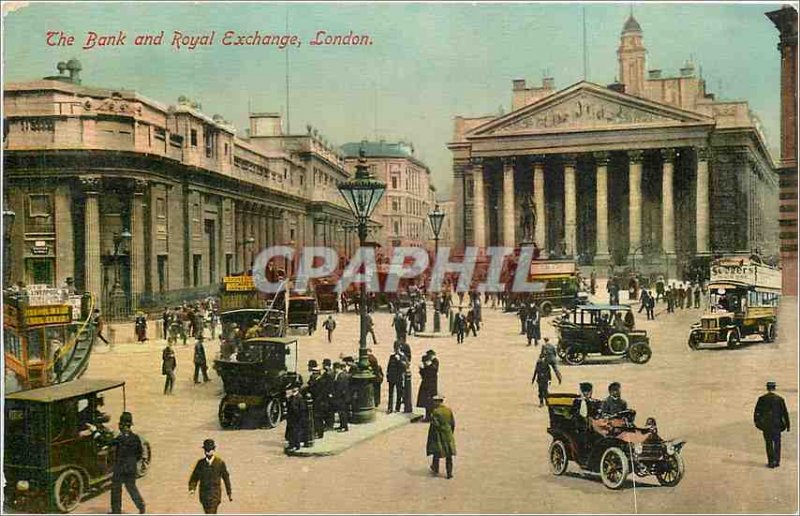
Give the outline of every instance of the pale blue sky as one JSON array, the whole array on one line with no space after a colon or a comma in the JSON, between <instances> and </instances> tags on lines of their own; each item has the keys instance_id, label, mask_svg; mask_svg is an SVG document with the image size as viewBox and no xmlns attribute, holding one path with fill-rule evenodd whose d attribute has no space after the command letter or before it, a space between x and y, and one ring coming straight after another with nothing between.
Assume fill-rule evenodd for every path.
<instances>
[{"instance_id":1,"label":"pale blue sky","mask_svg":"<svg viewBox=\"0 0 800 516\"><path fill-rule=\"evenodd\" d=\"M617 71L616 50L621 29L631 4L187 4L149 3L103 4L79 3L71 4L34 4L10 14L4 20L5 81L24 81L55 73L55 63L76 56L83 64L82 78L85 85L132 89L161 102L174 103L180 94L199 100L208 114L220 113L243 131L247 124L248 100L256 111L282 111L285 105L284 52L272 47L212 47L175 51L165 41L162 47L135 47L130 39L138 33L166 31L166 40L173 30L201 34L216 29L218 41L227 29L239 32L283 33L288 12L290 32L300 35L305 44L290 52L290 108L292 132L304 132L306 123L312 123L335 145L370 137L413 140L418 156L430 165L437 188L449 192L452 159L444 144L451 139L454 115L477 116L510 108L512 78L523 78L538 85L546 68L560 90L582 79L581 19L585 6L589 61L588 80L604 85L613 81ZM725 99L747 99L762 122L772 152L779 144L779 59L777 30L762 13L781 7L777 4L638 4L633 10L643 29L648 69L661 68L665 76L674 74L692 54L711 90ZM345 33L350 30L371 35L375 43L364 47L311 47L307 43L318 30ZM122 29L128 33L128 46L83 50L79 47L88 31L113 34ZM49 29L74 33L78 44L71 48L47 47L44 36Z\"/></svg>"}]
</instances>

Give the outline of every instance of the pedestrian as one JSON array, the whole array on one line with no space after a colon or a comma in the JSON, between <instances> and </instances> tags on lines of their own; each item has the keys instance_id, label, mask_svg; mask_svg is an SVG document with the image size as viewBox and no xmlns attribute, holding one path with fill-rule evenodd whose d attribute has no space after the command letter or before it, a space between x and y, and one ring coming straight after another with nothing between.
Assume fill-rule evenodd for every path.
<instances>
[{"instance_id":1,"label":"pedestrian","mask_svg":"<svg viewBox=\"0 0 800 516\"><path fill-rule=\"evenodd\" d=\"M350 377L344 370L344 364L337 362L333 365L334 371L333 394L332 399L333 403L333 407L339 418L339 432L347 432L349 428L348 422L351 399L350 384Z\"/></svg>"},{"instance_id":2,"label":"pedestrian","mask_svg":"<svg viewBox=\"0 0 800 516\"><path fill-rule=\"evenodd\" d=\"M377 358L374 355L371 348L367 348L367 357L374 376L373 386L374 406L379 408L381 400L381 386L384 379L384 375L383 370L379 363Z\"/></svg>"},{"instance_id":3,"label":"pedestrian","mask_svg":"<svg viewBox=\"0 0 800 516\"><path fill-rule=\"evenodd\" d=\"M539 311L537 305L533 304L527 315L526 326L527 346L531 346L532 340L538 347L538 341L541 337L541 316Z\"/></svg>"},{"instance_id":4,"label":"pedestrian","mask_svg":"<svg viewBox=\"0 0 800 516\"><path fill-rule=\"evenodd\" d=\"M327 339L328 343L332 343L332 338L333 332L336 327L336 321L334 320L332 315L328 315L328 317L323 323L323 327L327 333Z\"/></svg>"},{"instance_id":5,"label":"pedestrian","mask_svg":"<svg viewBox=\"0 0 800 516\"><path fill-rule=\"evenodd\" d=\"M204 382L210 381L207 372L207 362L205 350L204 348L202 334L197 339L195 344L193 361L195 366L193 379L195 384L199 383L199 375L202 371Z\"/></svg>"},{"instance_id":6,"label":"pedestrian","mask_svg":"<svg viewBox=\"0 0 800 516\"><path fill-rule=\"evenodd\" d=\"M473 308L475 323L477 329L479 332L481 328L480 328L482 320L482 307L480 297L477 295L475 301L473 305Z\"/></svg>"},{"instance_id":7,"label":"pedestrian","mask_svg":"<svg viewBox=\"0 0 800 516\"><path fill-rule=\"evenodd\" d=\"M413 413L412 399L413 395L412 386L412 375L410 365L411 364L410 359L404 362L403 377L403 387L402 391L403 395L403 409L404 413Z\"/></svg>"},{"instance_id":8,"label":"pedestrian","mask_svg":"<svg viewBox=\"0 0 800 516\"><path fill-rule=\"evenodd\" d=\"M457 343L461 345L464 341L464 338L467 327L467 322L465 317L459 308L459 312L455 315L454 328L457 339Z\"/></svg>"},{"instance_id":9,"label":"pedestrian","mask_svg":"<svg viewBox=\"0 0 800 516\"><path fill-rule=\"evenodd\" d=\"M555 346L550 342L549 338L545 337L543 343L543 347L540 353L544 355L549 363L552 367L560 383L561 383L562 377L557 365L557 350Z\"/></svg>"},{"instance_id":10,"label":"pedestrian","mask_svg":"<svg viewBox=\"0 0 800 516\"><path fill-rule=\"evenodd\" d=\"M665 293L665 297L667 305L667 313L673 313L675 305L675 293L674 289L671 284Z\"/></svg>"},{"instance_id":11,"label":"pedestrian","mask_svg":"<svg viewBox=\"0 0 800 516\"><path fill-rule=\"evenodd\" d=\"M145 315L142 311L137 311L135 319L135 331L138 342L143 342L147 340L147 320Z\"/></svg>"},{"instance_id":12,"label":"pedestrian","mask_svg":"<svg viewBox=\"0 0 800 516\"><path fill-rule=\"evenodd\" d=\"M698 310L701 306L700 305L702 291L699 283L695 286L694 293L694 308Z\"/></svg>"},{"instance_id":13,"label":"pedestrian","mask_svg":"<svg viewBox=\"0 0 800 516\"><path fill-rule=\"evenodd\" d=\"M411 305L408 309L406 313L406 319L404 322L407 328L407 335L411 336L415 334L416 322L415 307L412 301Z\"/></svg>"},{"instance_id":14,"label":"pedestrian","mask_svg":"<svg viewBox=\"0 0 800 516\"><path fill-rule=\"evenodd\" d=\"M423 421L429 421L431 412L433 405L432 398L438 391L438 376L439 362L434 350L428 350L422 358L422 363L419 370L421 381L418 393L416 406L425 409L425 417Z\"/></svg>"},{"instance_id":15,"label":"pedestrian","mask_svg":"<svg viewBox=\"0 0 800 516\"><path fill-rule=\"evenodd\" d=\"M406 340L407 328L407 321L402 315L398 308L392 322L392 326L395 330L396 336L396 340L402 342Z\"/></svg>"},{"instance_id":16,"label":"pedestrian","mask_svg":"<svg viewBox=\"0 0 800 516\"><path fill-rule=\"evenodd\" d=\"M552 367L544 350L544 348L536 362L531 384L536 383L538 388L539 407L543 406L548 394L549 386L552 379L551 368ZM562 382L559 374L559 384Z\"/></svg>"},{"instance_id":17,"label":"pedestrian","mask_svg":"<svg viewBox=\"0 0 800 516\"><path fill-rule=\"evenodd\" d=\"M314 438L321 439L324 437L325 425L325 416L327 412L328 397L325 392L325 386L323 376L316 360L309 360L309 367L310 375L307 384L307 393L310 394L312 402Z\"/></svg>"},{"instance_id":18,"label":"pedestrian","mask_svg":"<svg viewBox=\"0 0 800 516\"><path fill-rule=\"evenodd\" d=\"M223 481L228 498L232 502L232 491L230 477L226 464L222 458L216 455L216 446L213 439L205 439L203 443L204 457L197 461L189 480L189 496L193 495L199 484L199 498L205 514L216 514L222 498L222 491L221 484Z\"/></svg>"},{"instance_id":19,"label":"pedestrian","mask_svg":"<svg viewBox=\"0 0 800 516\"><path fill-rule=\"evenodd\" d=\"M474 310L470 309L467 314L466 319L466 323L467 327L466 332L468 335L471 331L474 337L477 337L477 331L475 319Z\"/></svg>"},{"instance_id":20,"label":"pedestrian","mask_svg":"<svg viewBox=\"0 0 800 516\"><path fill-rule=\"evenodd\" d=\"M590 272L590 291L591 295L595 295L596 291L596 273L594 269Z\"/></svg>"},{"instance_id":21,"label":"pedestrian","mask_svg":"<svg viewBox=\"0 0 800 516\"><path fill-rule=\"evenodd\" d=\"M525 334L526 321L528 317L528 313L529 309L527 303L521 303L518 312L518 316L520 320L521 329L520 334Z\"/></svg>"},{"instance_id":22,"label":"pedestrian","mask_svg":"<svg viewBox=\"0 0 800 516\"><path fill-rule=\"evenodd\" d=\"M145 514L145 503L136 485L138 465L143 456L144 450L140 437L131 431L133 423L132 413L126 411L121 414L119 420L119 434L111 441L110 446L116 450L113 468L111 491L111 513L116 514L121 514L121 502L122 486L124 485L130 497L140 514Z\"/></svg>"},{"instance_id":23,"label":"pedestrian","mask_svg":"<svg viewBox=\"0 0 800 516\"><path fill-rule=\"evenodd\" d=\"M452 410L443 404L444 396L437 394L432 397L433 407L431 414L426 446L426 454L433 457L430 469L434 476L439 474L440 459L445 457L447 479L453 478L453 458L456 454L456 445L454 437L455 421Z\"/></svg>"},{"instance_id":24,"label":"pedestrian","mask_svg":"<svg viewBox=\"0 0 800 516\"><path fill-rule=\"evenodd\" d=\"M332 361L328 358L324 358L322 364L323 368L319 383L320 394L325 401L322 406L324 426L326 430L333 430L334 426L335 413L333 406L333 387L335 374L332 368Z\"/></svg>"},{"instance_id":25,"label":"pedestrian","mask_svg":"<svg viewBox=\"0 0 800 516\"><path fill-rule=\"evenodd\" d=\"M646 310L649 303L650 294L646 288L642 288L640 295L640 306L638 312L640 314L642 310Z\"/></svg>"},{"instance_id":26,"label":"pedestrian","mask_svg":"<svg viewBox=\"0 0 800 516\"><path fill-rule=\"evenodd\" d=\"M164 307L162 314L163 339L168 339L168 335L170 327L171 321L171 314L168 307Z\"/></svg>"},{"instance_id":27,"label":"pedestrian","mask_svg":"<svg viewBox=\"0 0 800 516\"><path fill-rule=\"evenodd\" d=\"M286 423L285 438L287 442L286 452L290 452L299 450L303 440L304 428L304 423L307 416L305 403L303 399L300 395L299 389L295 384L286 390Z\"/></svg>"},{"instance_id":28,"label":"pedestrian","mask_svg":"<svg viewBox=\"0 0 800 516\"><path fill-rule=\"evenodd\" d=\"M172 347L171 343L168 342L166 347L162 351L162 373L165 377L164 394L172 394L175 381L176 355Z\"/></svg>"},{"instance_id":29,"label":"pedestrian","mask_svg":"<svg viewBox=\"0 0 800 516\"><path fill-rule=\"evenodd\" d=\"M373 345L377 345L377 341L374 330L374 322L371 313L367 313L365 319L366 328L367 334L371 336L373 341Z\"/></svg>"},{"instance_id":30,"label":"pedestrian","mask_svg":"<svg viewBox=\"0 0 800 516\"><path fill-rule=\"evenodd\" d=\"M684 309L685 305L685 292L683 283L680 283L677 289L677 299L678 303L677 304L678 308L683 309Z\"/></svg>"},{"instance_id":31,"label":"pedestrian","mask_svg":"<svg viewBox=\"0 0 800 516\"><path fill-rule=\"evenodd\" d=\"M391 413L395 411L399 412L403 396L404 371L405 367L404 362L407 360L400 350L400 343L395 341L394 352L389 358L386 371L386 379L389 385L388 390L388 400L387 413Z\"/></svg>"},{"instance_id":32,"label":"pedestrian","mask_svg":"<svg viewBox=\"0 0 800 516\"><path fill-rule=\"evenodd\" d=\"M100 313L100 309L94 309L91 322L94 324L97 337L101 339L106 345L110 345L108 341L103 334L104 323Z\"/></svg>"},{"instance_id":33,"label":"pedestrian","mask_svg":"<svg viewBox=\"0 0 800 516\"><path fill-rule=\"evenodd\" d=\"M781 432L790 432L790 423L789 416L784 399L775 393L777 383L769 380L766 384L767 393L759 397L754 410L754 425L762 432L765 443L768 462L767 467L776 468L780 466L781 452Z\"/></svg>"},{"instance_id":34,"label":"pedestrian","mask_svg":"<svg viewBox=\"0 0 800 516\"><path fill-rule=\"evenodd\" d=\"M655 316L654 317L655 300L651 294L648 298L648 302L646 307L646 311L647 319L650 320L654 320Z\"/></svg>"}]
</instances>

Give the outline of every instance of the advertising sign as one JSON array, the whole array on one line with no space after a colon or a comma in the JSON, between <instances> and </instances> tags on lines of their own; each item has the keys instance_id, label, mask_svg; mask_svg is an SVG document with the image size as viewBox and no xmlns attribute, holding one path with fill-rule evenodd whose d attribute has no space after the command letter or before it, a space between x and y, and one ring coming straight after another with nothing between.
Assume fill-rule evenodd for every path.
<instances>
[{"instance_id":1,"label":"advertising sign","mask_svg":"<svg viewBox=\"0 0 800 516\"><path fill-rule=\"evenodd\" d=\"M252 276L246 275L240 276L227 276L223 278L224 290L228 292L233 292L250 291L255 289Z\"/></svg>"},{"instance_id":2,"label":"advertising sign","mask_svg":"<svg viewBox=\"0 0 800 516\"><path fill-rule=\"evenodd\" d=\"M28 327L57 324L69 324L72 320L72 306L68 305L51 305L49 306L29 306L25 308L25 321Z\"/></svg>"}]
</instances>

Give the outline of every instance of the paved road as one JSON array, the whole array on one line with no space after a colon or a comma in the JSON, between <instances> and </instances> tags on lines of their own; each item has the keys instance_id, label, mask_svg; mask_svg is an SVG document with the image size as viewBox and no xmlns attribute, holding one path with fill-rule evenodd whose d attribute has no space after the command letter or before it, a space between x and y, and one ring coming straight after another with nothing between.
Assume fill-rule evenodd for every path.
<instances>
[{"instance_id":1,"label":"paved road","mask_svg":"<svg viewBox=\"0 0 800 516\"><path fill-rule=\"evenodd\" d=\"M139 483L150 512L181 513L201 510L199 503L188 495L186 485L192 464L201 456L200 444L207 437L216 439L220 455L228 462L234 486L234 503L222 503L221 512L376 512L496 512L589 512L600 513L661 512L796 512L797 508L797 364L796 305L793 300L782 307L780 336L776 343L747 346L737 350L690 351L686 345L687 328L700 314L694 310L659 316L653 323L637 318L637 325L651 333L654 355L647 365L600 361L580 366L562 366L565 384L557 390L576 391L579 381L593 381L597 396L605 394L605 386L614 379L623 383L623 395L641 418L656 416L662 436L686 438L684 453L687 474L677 488L657 487L653 478L614 493L596 479L582 477L572 465L568 476L553 477L547 465L547 410L538 408L530 378L537 349L526 347L515 316L486 308L483 333L458 346L453 339L410 339L416 366L420 355L433 346L441 360L440 387L456 416L458 453L454 480L430 478L424 453L427 425L414 423L333 457L307 459L286 457L282 452L283 425L273 430L220 431L215 417L222 383L214 375L210 384L195 386L191 383L191 345L178 350L178 379L174 396L161 395L160 356L161 342L117 345L115 351L93 355L87 376L126 378L128 407L134 414L136 430L150 439L155 453L151 474ZM782 468L766 469L762 439L752 425L752 406L768 378L775 379L790 408L794 429L785 437ZM333 344L326 343L322 332L301 339L299 358L302 365L310 358L338 358L340 353L356 354L357 318L349 314L339 316ZM375 315L379 344L374 351L385 368L393 335L388 314ZM80 510L97 514L109 511L108 492L83 503ZM554 337L553 327L545 323L544 335ZM128 512L136 511L126 496L124 503ZM216 351L216 344L208 345L209 355Z\"/></svg>"}]
</instances>

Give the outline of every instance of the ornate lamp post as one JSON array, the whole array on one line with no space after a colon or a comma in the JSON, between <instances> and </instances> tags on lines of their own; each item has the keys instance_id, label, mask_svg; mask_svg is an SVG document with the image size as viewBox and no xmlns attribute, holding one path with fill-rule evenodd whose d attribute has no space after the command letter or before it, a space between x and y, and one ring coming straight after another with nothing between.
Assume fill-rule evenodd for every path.
<instances>
[{"instance_id":1,"label":"ornate lamp post","mask_svg":"<svg viewBox=\"0 0 800 516\"><path fill-rule=\"evenodd\" d=\"M438 251L440 234L445 214L440 208L437 203L434 210L428 216L434 236L435 248L434 260L438 257ZM438 334L441 330L440 319L439 304L438 302L434 304L434 332Z\"/></svg>"},{"instance_id":2,"label":"ornate lamp post","mask_svg":"<svg viewBox=\"0 0 800 516\"><path fill-rule=\"evenodd\" d=\"M357 165L354 179L340 183L338 188L355 218L360 247L364 246L366 241L370 217L384 193L386 185L372 177L366 164L365 153L363 147L359 153L359 160ZM362 283L360 293L359 313L360 319L358 371L351 377L355 384L354 392L355 396L353 407L353 423L361 423L371 421L375 417L372 385L374 381L374 375L370 367L366 349L366 285Z\"/></svg>"},{"instance_id":3,"label":"ornate lamp post","mask_svg":"<svg viewBox=\"0 0 800 516\"><path fill-rule=\"evenodd\" d=\"M8 208L4 208L3 213L3 234L4 238L3 265L3 282L4 288L8 288L11 276L10 272L11 256L11 234L16 214L14 211Z\"/></svg>"},{"instance_id":4,"label":"ornate lamp post","mask_svg":"<svg viewBox=\"0 0 800 516\"><path fill-rule=\"evenodd\" d=\"M120 233L114 233L113 237L114 249L113 259L114 263L114 282L111 293L111 299L115 314L118 315L124 305L126 295L121 285L120 278L120 254L122 250L122 245L126 242L130 241L132 237L131 233L126 228Z\"/></svg>"}]
</instances>

